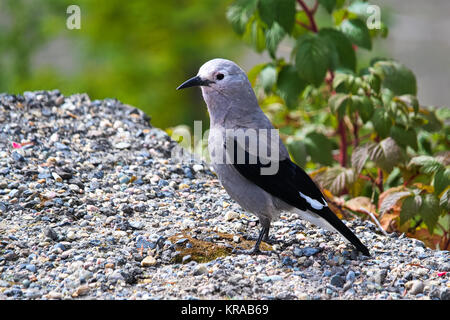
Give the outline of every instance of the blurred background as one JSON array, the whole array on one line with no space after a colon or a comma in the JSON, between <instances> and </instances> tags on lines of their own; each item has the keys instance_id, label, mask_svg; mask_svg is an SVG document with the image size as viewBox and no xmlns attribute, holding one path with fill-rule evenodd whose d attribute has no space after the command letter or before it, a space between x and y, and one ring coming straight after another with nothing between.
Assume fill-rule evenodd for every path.
<instances>
[{"instance_id":1,"label":"blurred background","mask_svg":"<svg viewBox=\"0 0 450 320\"><path fill-rule=\"evenodd\" d=\"M25 91L59 89L64 95L85 92L93 99L116 98L127 104L133 105L143 110L151 117L153 126L164 128L184 124L192 126L194 120L209 121L199 90L189 90L181 93L174 90L184 80L196 74L198 68L206 61L217 56L237 61L247 71L256 64L270 60L268 56L256 54L241 41L233 31L225 16L226 9L232 1L214 0L134 0L130 1L114 0L0 0L0 92L21 93ZM450 99L450 24L450 0L423 1L419 0L380 0L370 2L381 6L383 14L389 14L390 33L387 40L376 42L372 54L396 58L414 71L417 77L419 102L425 105L447 106ZM81 7L81 29L68 30L66 20L71 15L65 12L71 3Z\"/></svg>"}]
</instances>

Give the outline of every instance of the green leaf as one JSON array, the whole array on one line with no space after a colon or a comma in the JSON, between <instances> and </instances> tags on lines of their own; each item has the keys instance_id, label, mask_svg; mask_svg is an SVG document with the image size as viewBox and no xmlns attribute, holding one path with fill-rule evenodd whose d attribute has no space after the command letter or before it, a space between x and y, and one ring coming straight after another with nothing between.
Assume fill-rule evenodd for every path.
<instances>
[{"instance_id":1,"label":"green leaf","mask_svg":"<svg viewBox=\"0 0 450 320\"><path fill-rule=\"evenodd\" d=\"M417 91L417 85L415 76L412 71L403 65L395 61L377 61L373 67L376 73L382 76L382 86L389 89L396 95L400 95L409 94L416 95Z\"/></svg>"},{"instance_id":2,"label":"green leaf","mask_svg":"<svg viewBox=\"0 0 450 320\"><path fill-rule=\"evenodd\" d=\"M427 226L431 234L433 231L435 227L439 217L440 213L439 201L435 196L431 194L427 194L423 199L423 202L420 211L420 215Z\"/></svg>"},{"instance_id":3,"label":"green leaf","mask_svg":"<svg viewBox=\"0 0 450 320\"><path fill-rule=\"evenodd\" d=\"M359 19L346 19L341 23L340 28L343 33L349 38L351 42L361 47L366 49L371 50L372 46L372 43L369 31L365 23Z\"/></svg>"},{"instance_id":4,"label":"green leaf","mask_svg":"<svg viewBox=\"0 0 450 320\"><path fill-rule=\"evenodd\" d=\"M297 50L295 58L296 67L300 77L310 83L318 87L323 81L327 71L330 66L331 58L331 54L329 47L325 41L315 34L306 34L299 38L297 45Z\"/></svg>"},{"instance_id":5,"label":"green leaf","mask_svg":"<svg viewBox=\"0 0 450 320\"><path fill-rule=\"evenodd\" d=\"M442 130L443 125L441 121L437 118L436 113L432 110L424 110L424 113L421 113L421 116L425 119L426 123L426 124L422 126L423 129L429 132L437 132Z\"/></svg>"},{"instance_id":6,"label":"green leaf","mask_svg":"<svg viewBox=\"0 0 450 320\"><path fill-rule=\"evenodd\" d=\"M401 208L400 217L400 225L402 225L414 217L419 213L420 208L422 204L422 198L418 195L414 196L412 196L405 199L404 200Z\"/></svg>"},{"instance_id":7,"label":"green leaf","mask_svg":"<svg viewBox=\"0 0 450 320\"><path fill-rule=\"evenodd\" d=\"M279 44L285 36L286 34L282 27L276 22L274 22L271 28L267 30L265 35L266 41L266 46L269 52L269 53L273 59L276 59L276 52Z\"/></svg>"},{"instance_id":8,"label":"green leaf","mask_svg":"<svg viewBox=\"0 0 450 320\"><path fill-rule=\"evenodd\" d=\"M420 172L421 172L428 175L436 172L440 170L444 169L444 167L442 163L436 158L431 156L421 155L423 156L417 156L412 158L409 163L408 166L410 169L415 166L420 168Z\"/></svg>"},{"instance_id":9,"label":"green leaf","mask_svg":"<svg viewBox=\"0 0 450 320\"><path fill-rule=\"evenodd\" d=\"M295 23L292 31L291 36L296 39L303 35L304 34L309 32L309 29L308 29L301 25L297 23ZM295 15L295 21L301 22L303 24L307 26L310 25L310 21L305 11L298 11Z\"/></svg>"},{"instance_id":10,"label":"green leaf","mask_svg":"<svg viewBox=\"0 0 450 320\"><path fill-rule=\"evenodd\" d=\"M450 188L447 188L445 192L441 195L439 202L440 207L447 211L448 212L450 212Z\"/></svg>"},{"instance_id":11,"label":"green leaf","mask_svg":"<svg viewBox=\"0 0 450 320\"><path fill-rule=\"evenodd\" d=\"M347 94L338 93L334 95L329 99L329 106L332 112L340 118L342 118L345 114L352 101L351 96Z\"/></svg>"},{"instance_id":12,"label":"green leaf","mask_svg":"<svg viewBox=\"0 0 450 320\"><path fill-rule=\"evenodd\" d=\"M378 75L374 74L370 74L368 78L368 81L371 88L376 94L380 93L381 85L381 79Z\"/></svg>"},{"instance_id":13,"label":"green leaf","mask_svg":"<svg viewBox=\"0 0 450 320\"><path fill-rule=\"evenodd\" d=\"M307 152L305 144L302 141L293 139L292 138L287 141L287 148L295 163L301 167L305 167L306 166L307 158Z\"/></svg>"},{"instance_id":14,"label":"green leaf","mask_svg":"<svg viewBox=\"0 0 450 320\"><path fill-rule=\"evenodd\" d=\"M446 169L441 168L435 173L433 181L434 191L436 195L440 195L450 184L450 168L444 168Z\"/></svg>"},{"instance_id":15,"label":"green leaf","mask_svg":"<svg viewBox=\"0 0 450 320\"><path fill-rule=\"evenodd\" d=\"M273 87L276 82L277 76L276 68L271 64L269 64L263 69L261 71L259 75L259 81L261 84L266 94L270 92L271 92Z\"/></svg>"},{"instance_id":16,"label":"green leaf","mask_svg":"<svg viewBox=\"0 0 450 320\"><path fill-rule=\"evenodd\" d=\"M336 29L330 28L324 28L319 31L319 36L325 40L329 44L331 53L336 53L337 58L333 65L333 69L342 68L348 69L355 72L356 66L356 55L351 42L342 32Z\"/></svg>"},{"instance_id":17,"label":"green leaf","mask_svg":"<svg viewBox=\"0 0 450 320\"><path fill-rule=\"evenodd\" d=\"M253 19L253 21L247 24L246 30L243 36L244 41L245 41L251 45L257 52L261 52L264 51L265 47L265 36L263 26L259 19Z\"/></svg>"},{"instance_id":18,"label":"green leaf","mask_svg":"<svg viewBox=\"0 0 450 320\"><path fill-rule=\"evenodd\" d=\"M261 18L270 28L274 22L278 22L278 23L285 31L289 33L291 32L295 22L295 0L259 0L258 4L258 8Z\"/></svg>"},{"instance_id":19,"label":"green leaf","mask_svg":"<svg viewBox=\"0 0 450 320\"><path fill-rule=\"evenodd\" d=\"M381 138L384 138L388 136L392 125L392 121L387 113L384 109L380 108L376 108L372 117L371 120L375 130Z\"/></svg>"},{"instance_id":20,"label":"green leaf","mask_svg":"<svg viewBox=\"0 0 450 320\"><path fill-rule=\"evenodd\" d=\"M346 188L351 188L355 184L356 178L355 171L351 168L333 167L331 168L326 168L326 170L318 172L315 177L315 180L324 188L328 189L331 193L336 195L340 194Z\"/></svg>"},{"instance_id":21,"label":"green leaf","mask_svg":"<svg viewBox=\"0 0 450 320\"><path fill-rule=\"evenodd\" d=\"M336 92L341 93L348 93L350 85L349 86L350 78L351 76L353 79L353 76L346 73L336 72L333 81L333 87Z\"/></svg>"},{"instance_id":22,"label":"green leaf","mask_svg":"<svg viewBox=\"0 0 450 320\"><path fill-rule=\"evenodd\" d=\"M248 71L247 75L250 82L252 86L254 86L258 77L259 73L267 66L267 63L262 63L254 66Z\"/></svg>"},{"instance_id":23,"label":"green leaf","mask_svg":"<svg viewBox=\"0 0 450 320\"><path fill-rule=\"evenodd\" d=\"M357 2L353 2L348 8L348 11L351 12L355 14L359 17L364 20L366 20L370 15L367 10L369 8L370 4L371 3L360 1L355 1Z\"/></svg>"},{"instance_id":24,"label":"green leaf","mask_svg":"<svg viewBox=\"0 0 450 320\"><path fill-rule=\"evenodd\" d=\"M319 0L320 5L324 6L328 13L331 13L336 5L336 0Z\"/></svg>"},{"instance_id":25,"label":"green leaf","mask_svg":"<svg viewBox=\"0 0 450 320\"><path fill-rule=\"evenodd\" d=\"M351 156L351 160L352 166L358 174L361 172L365 164L369 157L370 152L376 147L376 143L370 142L365 144L357 146L353 151Z\"/></svg>"},{"instance_id":26,"label":"green leaf","mask_svg":"<svg viewBox=\"0 0 450 320\"><path fill-rule=\"evenodd\" d=\"M304 142L308 153L311 157L311 161L320 163L324 165L330 165L333 163L332 150L332 142L324 135L320 133L315 132L311 132L306 135Z\"/></svg>"},{"instance_id":27,"label":"green leaf","mask_svg":"<svg viewBox=\"0 0 450 320\"><path fill-rule=\"evenodd\" d=\"M277 1L275 0L259 0L258 4L258 8L259 14L262 20L270 27L271 27L276 18L277 10Z\"/></svg>"},{"instance_id":28,"label":"green leaf","mask_svg":"<svg viewBox=\"0 0 450 320\"><path fill-rule=\"evenodd\" d=\"M278 75L277 86L278 91L281 97L285 101L286 105L289 109L295 108L298 104L298 98L299 96L306 86L306 82L299 77L297 71L295 67L291 65L285 65L281 70Z\"/></svg>"},{"instance_id":29,"label":"green leaf","mask_svg":"<svg viewBox=\"0 0 450 320\"><path fill-rule=\"evenodd\" d=\"M371 142L361 145L355 148L352 153L351 159L352 165L355 169L357 173L361 172L367 160L373 161L378 166L388 172L391 172L395 166L405 161L405 155L403 151L396 143L392 138L388 137L379 143Z\"/></svg>"},{"instance_id":30,"label":"green leaf","mask_svg":"<svg viewBox=\"0 0 450 320\"><path fill-rule=\"evenodd\" d=\"M359 97L358 98L360 99L360 103L357 104L357 109L359 113L359 115L364 123L368 122L371 119L374 112L374 107L372 102L371 99L364 95L365 96ZM352 103L355 104L355 102Z\"/></svg>"},{"instance_id":31,"label":"green leaf","mask_svg":"<svg viewBox=\"0 0 450 320\"><path fill-rule=\"evenodd\" d=\"M406 148L408 146L412 147L413 149L417 151L418 150L417 135L416 131L412 128L405 128L399 125L395 125L391 128L390 132L390 136L401 146Z\"/></svg>"},{"instance_id":32,"label":"green leaf","mask_svg":"<svg viewBox=\"0 0 450 320\"><path fill-rule=\"evenodd\" d=\"M374 150L372 154L377 155L381 153L377 149L382 149L381 156L375 160L375 163L383 169L388 172L392 171L394 167L405 161L405 153L392 138L388 137L380 142L378 148Z\"/></svg>"},{"instance_id":33,"label":"green leaf","mask_svg":"<svg viewBox=\"0 0 450 320\"><path fill-rule=\"evenodd\" d=\"M247 23L248 23L256 8L258 0L238 0L229 7L226 13L226 16L231 25L233 29L236 33L241 35L245 33Z\"/></svg>"}]
</instances>

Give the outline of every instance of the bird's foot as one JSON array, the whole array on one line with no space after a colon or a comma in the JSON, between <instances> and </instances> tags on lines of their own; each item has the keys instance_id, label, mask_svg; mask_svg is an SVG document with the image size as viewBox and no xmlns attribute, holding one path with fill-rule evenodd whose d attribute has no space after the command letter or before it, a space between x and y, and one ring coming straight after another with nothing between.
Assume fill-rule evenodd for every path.
<instances>
[{"instance_id":1,"label":"bird's foot","mask_svg":"<svg viewBox=\"0 0 450 320\"><path fill-rule=\"evenodd\" d=\"M254 248L247 250L239 249L235 248L232 250L232 254L236 254L255 255L271 255L272 253L272 251L265 251L261 250L258 248Z\"/></svg>"},{"instance_id":2,"label":"bird's foot","mask_svg":"<svg viewBox=\"0 0 450 320\"><path fill-rule=\"evenodd\" d=\"M270 245L279 244L284 242L273 237L267 237L262 240L262 241ZM257 241L258 237L255 237L251 235L248 235L244 236L245 240L253 241Z\"/></svg>"}]
</instances>

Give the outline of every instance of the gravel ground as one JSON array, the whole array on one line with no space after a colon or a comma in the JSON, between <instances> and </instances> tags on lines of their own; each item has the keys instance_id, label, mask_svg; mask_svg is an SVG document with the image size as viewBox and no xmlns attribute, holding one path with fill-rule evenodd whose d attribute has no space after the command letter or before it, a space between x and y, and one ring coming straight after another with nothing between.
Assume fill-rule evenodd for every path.
<instances>
[{"instance_id":1,"label":"gravel ground","mask_svg":"<svg viewBox=\"0 0 450 320\"><path fill-rule=\"evenodd\" d=\"M338 236L314 227L292 215L282 215L280 220L274 223L271 233L280 243L263 248L272 250L273 254L254 256L230 254L232 247L250 248L259 230L254 216L246 214L225 192L207 165L198 161L180 161L170 157L171 151L176 145L164 132L149 125L149 118L139 110L112 99L91 101L86 94L65 97L56 91L26 92L22 95L0 95L0 299L446 299L450 299L450 260L448 251L432 251L419 241L398 234L382 235L372 222L355 220L345 222L370 249L373 255L370 259L359 255Z\"/></svg>"}]
</instances>

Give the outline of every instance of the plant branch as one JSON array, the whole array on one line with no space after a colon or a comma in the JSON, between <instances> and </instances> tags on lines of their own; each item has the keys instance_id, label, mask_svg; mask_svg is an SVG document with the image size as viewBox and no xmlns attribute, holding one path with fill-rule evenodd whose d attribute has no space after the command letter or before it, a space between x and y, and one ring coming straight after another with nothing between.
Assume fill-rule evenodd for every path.
<instances>
[{"instance_id":1,"label":"plant branch","mask_svg":"<svg viewBox=\"0 0 450 320\"><path fill-rule=\"evenodd\" d=\"M318 10L315 8L318 4L317 3L313 9L311 9L307 6L303 0L297 0L297 1L304 11L308 18L310 22L310 30L316 33L318 32L317 24L316 23L314 17L315 10Z\"/></svg>"},{"instance_id":2,"label":"plant branch","mask_svg":"<svg viewBox=\"0 0 450 320\"><path fill-rule=\"evenodd\" d=\"M355 120L353 124L353 135L354 137L353 142L353 146L356 148L359 144L359 131L358 120L358 116L359 116L357 111L356 110L355 116Z\"/></svg>"},{"instance_id":3,"label":"plant branch","mask_svg":"<svg viewBox=\"0 0 450 320\"><path fill-rule=\"evenodd\" d=\"M381 168L378 168L378 176L376 182L376 184L381 194L384 190L383 185L383 172Z\"/></svg>"},{"instance_id":4,"label":"plant branch","mask_svg":"<svg viewBox=\"0 0 450 320\"><path fill-rule=\"evenodd\" d=\"M370 216L374 222L378 227L383 234L387 236L388 235L387 233L382 227L378 220L373 213L366 209L362 207L360 207L357 212L361 212L366 214Z\"/></svg>"},{"instance_id":5,"label":"plant branch","mask_svg":"<svg viewBox=\"0 0 450 320\"><path fill-rule=\"evenodd\" d=\"M296 23L301 26L308 30L313 31L312 27L303 23L303 22L297 20Z\"/></svg>"},{"instance_id":6,"label":"plant branch","mask_svg":"<svg viewBox=\"0 0 450 320\"><path fill-rule=\"evenodd\" d=\"M343 118L337 120L340 122L338 124L338 133L340 137L340 145L339 158L339 162L342 167L346 167L347 163L347 144L346 129L345 124Z\"/></svg>"},{"instance_id":7,"label":"plant branch","mask_svg":"<svg viewBox=\"0 0 450 320\"><path fill-rule=\"evenodd\" d=\"M312 14L315 14L318 8L319 4L318 0L316 0L314 6L311 10Z\"/></svg>"},{"instance_id":8,"label":"plant branch","mask_svg":"<svg viewBox=\"0 0 450 320\"><path fill-rule=\"evenodd\" d=\"M416 177L420 175L420 173L417 173L413 175L407 180L403 183L403 187L404 185L405 187L411 183Z\"/></svg>"}]
</instances>

